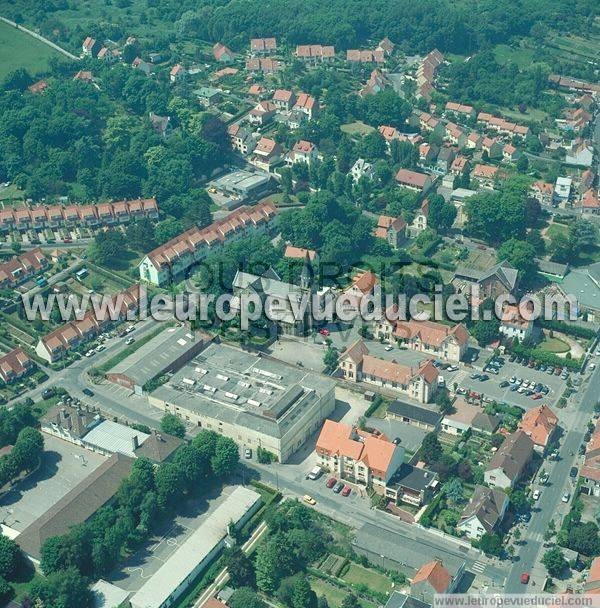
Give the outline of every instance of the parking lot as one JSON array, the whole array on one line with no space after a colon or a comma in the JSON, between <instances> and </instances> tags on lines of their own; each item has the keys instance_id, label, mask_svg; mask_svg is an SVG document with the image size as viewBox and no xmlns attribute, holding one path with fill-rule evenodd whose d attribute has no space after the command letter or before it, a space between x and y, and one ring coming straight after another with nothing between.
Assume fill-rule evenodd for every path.
<instances>
[{"instance_id":1,"label":"parking lot","mask_svg":"<svg viewBox=\"0 0 600 608\"><path fill-rule=\"evenodd\" d=\"M0 522L14 531L20 532L36 520L100 465L107 457L44 433L44 450L41 466L34 474L16 486L0 500Z\"/></svg>"},{"instance_id":2,"label":"parking lot","mask_svg":"<svg viewBox=\"0 0 600 608\"><path fill-rule=\"evenodd\" d=\"M566 386L566 381L559 376L531 368L515 362L511 362L504 356L506 362L499 370L498 375L482 371L463 368L458 374L458 379L452 380L458 383L460 388L478 393L493 400L518 406L524 409L529 409L535 407L541 403L545 403L551 406L555 406ZM535 392L528 396L524 392L520 393L516 390L511 388L510 379L522 380L521 384L513 383L516 387L526 383L535 385L540 384L547 388L548 392L537 399L533 399ZM470 377L475 373L483 373L489 378L483 381L479 379ZM508 386L501 387L500 384L509 382Z\"/></svg>"},{"instance_id":3,"label":"parking lot","mask_svg":"<svg viewBox=\"0 0 600 608\"><path fill-rule=\"evenodd\" d=\"M178 516L144 544L144 546L123 563L107 579L122 589L132 592L138 591L143 585L169 558L177 548L183 544L193 531L197 529L208 516L218 508L231 493L235 490L236 486L226 486L222 489L209 489L207 494L199 498L190 498L180 505Z\"/></svg>"}]
</instances>

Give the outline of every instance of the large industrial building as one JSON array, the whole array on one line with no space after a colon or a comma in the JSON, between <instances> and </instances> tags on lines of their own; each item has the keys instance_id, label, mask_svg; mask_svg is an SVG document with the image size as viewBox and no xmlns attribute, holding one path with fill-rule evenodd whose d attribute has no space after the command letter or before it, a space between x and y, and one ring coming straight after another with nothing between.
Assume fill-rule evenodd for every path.
<instances>
[{"instance_id":1,"label":"large industrial building","mask_svg":"<svg viewBox=\"0 0 600 608\"><path fill-rule=\"evenodd\" d=\"M276 455L280 462L284 462L314 433L319 429L335 408L335 381L315 373L297 368L267 357L261 357L229 346L212 343L164 384L149 395L150 404L207 429L216 431L233 439L242 446L255 449L260 446Z\"/></svg>"},{"instance_id":2,"label":"large industrial building","mask_svg":"<svg viewBox=\"0 0 600 608\"><path fill-rule=\"evenodd\" d=\"M248 521L261 505L261 496L256 492L246 487L237 487L232 493L204 522L168 559L160 568L131 598L131 608L168 608L185 592L195 579L214 559L225 546L232 525L239 529Z\"/></svg>"}]
</instances>

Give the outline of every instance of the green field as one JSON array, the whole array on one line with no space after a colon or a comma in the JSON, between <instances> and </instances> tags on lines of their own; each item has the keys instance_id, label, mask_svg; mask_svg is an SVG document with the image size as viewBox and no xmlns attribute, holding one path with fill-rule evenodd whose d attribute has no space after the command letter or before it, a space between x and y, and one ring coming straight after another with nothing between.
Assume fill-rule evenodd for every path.
<instances>
[{"instance_id":1,"label":"green field","mask_svg":"<svg viewBox=\"0 0 600 608\"><path fill-rule=\"evenodd\" d=\"M555 354L568 352L571 349L568 343L558 338L554 337L547 337L540 343L539 348L551 353Z\"/></svg>"},{"instance_id":2,"label":"green field","mask_svg":"<svg viewBox=\"0 0 600 608\"><path fill-rule=\"evenodd\" d=\"M341 125L340 129L345 133L352 135L356 135L363 136L375 130L374 128L360 121L355 122Z\"/></svg>"},{"instance_id":3,"label":"green field","mask_svg":"<svg viewBox=\"0 0 600 608\"><path fill-rule=\"evenodd\" d=\"M18 68L24 68L34 75L47 70L50 57L61 57L61 54L45 44L3 22L0 22L0 80L4 79L6 75Z\"/></svg>"},{"instance_id":4,"label":"green field","mask_svg":"<svg viewBox=\"0 0 600 608\"><path fill-rule=\"evenodd\" d=\"M511 47L511 46L500 44L494 47L494 54L497 62L503 64L514 63L521 69L529 67L533 63L535 55L533 49Z\"/></svg>"}]
</instances>

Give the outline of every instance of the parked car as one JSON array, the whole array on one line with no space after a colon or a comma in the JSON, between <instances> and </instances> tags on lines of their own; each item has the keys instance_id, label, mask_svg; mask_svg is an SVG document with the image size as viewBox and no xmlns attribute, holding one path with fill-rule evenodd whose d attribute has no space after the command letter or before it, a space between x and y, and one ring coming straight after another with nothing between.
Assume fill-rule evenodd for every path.
<instances>
[{"instance_id":1,"label":"parked car","mask_svg":"<svg viewBox=\"0 0 600 608\"><path fill-rule=\"evenodd\" d=\"M393 350L393 346L388 344L388 345L385 346L384 350L389 352Z\"/></svg>"},{"instance_id":2,"label":"parked car","mask_svg":"<svg viewBox=\"0 0 600 608\"><path fill-rule=\"evenodd\" d=\"M520 580L522 584L528 584L530 577L529 573L525 572L523 572L520 577Z\"/></svg>"},{"instance_id":3,"label":"parked car","mask_svg":"<svg viewBox=\"0 0 600 608\"><path fill-rule=\"evenodd\" d=\"M251 459L252 457L252 450L249 448L245 448L244 453L244 457L247 459Z\"/></svg>"},{"instance_id":4,"label":"parked car","mask_svg":"<svg viewBox=\"0 0 600 608\"><path fill-rule=\"evenodd\" d=\"M343 489L341 493L342 496L346 497L350 495L351 491L351 487L346 485Z\"/></svg>"},{"instance_id":5,"label":"parked car","mask_svg":"<svg viewBox=\"0 0 600 608\"><path fill-rule=\"evenodd\" d=\"M309 495L304 495L303 499L307 504L314 505L316 504L316 500L312 497Z\"/></svg>"},{"instance_id":6,"label":"parked car","mask_svg":"<svg viewBox=\"0 0 600 608\"><path fill-rule=\"evenodd\" d=\"M449 367L448 365L447 371L452 372L458 371L459 369L459 367L455 365L450 365Z\"/></svg>"},{"instance_id":7,"label":"parked car","mask_svg":"<svg viewBox=\"0 0 600 608\"><path fill-rule=\"evenodd\" d=\"M546 371L547 374L549 375L553 375L554 371L554 368L552 367L548 367Z\"/></svg>"},{"instance_id":8,"label":"parked car","mask_svg":"<svg viewBox=\"0 0 600 608\"><path fill-rule=\"evenodd\" d=\"M570 477L574 479L575 478L578 476L578 470L576 466L572 466L574 467L571 467L569 474Z\"/></svg>"},{"instance_id":9,"label":"parked car","mask_svg":"<svg viewBox=\"0 0 600 608\"><path fill-rule=\"evenodd\" d=\"M541 484L545 484L547 483L549 479L549 475L546 473L545 473L541 476L540 481Z\"/></svg>"},{"instance_id":10,"label":"parked car","mask_svg":"<svg viewBox=\"0 0 600 608\"><path fill-rule=\"evenodd\" d=\"M328 479L326 483L326 487L330 489L334 487L337 482L337 479L333 477L332 477Z\"/></svg>"},{"instance_id":11,"label":"parked car","mask_svg":"<svg viewBox=\"0 0 600 608\"><path fill-rule=\"evenodd\" d=\"M562 496L560 500L564 503L568 503L570 498L570 493L565 491Z\"/></svg>"},{"instance_id":12,"label":"parked car","mask_svg":"<svg viewBox=\"0 0 600 608\"><path fill-rule=\"evenodd\" d=\"M42 391L42 398L45 399L49 399L55 395L55 393L54 389L50 388L47 388Z\"/></svg>"},{"instance_id":13,"label":"parked car","mask_svg":"<svg viewBox=\"0 0 600 608\"><path fill-rule=\"evenodd\" d=\"M539 392L532 395L532 399L534 400L538 400L542 398L544 396Z\"/></svg>"},{"instance_id":14,"label":"parked car","mask_svg":"<svg viewBox=\"0 0 600 608\"><path fill-rule=\"evenodd\" d=\"M507 381L503 381L499 383L499 387L501 388L505 388L509 386L511 384Z\"/></svg>"},{"instance_id":15,"label":"parked car","mask_svg":"<svg viewBox=\"0 0 600 608\"><path fill-rule=\"evenodd\" d=\"M532 495L533 500L537 500L536 501L540 498L541 493L539 489L535 489Z\"/></svg>"},{"instance_id":16,"label":"parked car","mask_svg":"<svg viewBox=\"0 0 600 608\"><path fill-rule=\"evenodd\" d=\"M128 337L126 341L125 342L126 345L128 345L132 344L135 340L136 339L132 337Z\"/></svg>"},{"instance_id":17,"label":"parked car","mask_svg":"<svg viewBox=\"0 0 600 608\"><path fill-rule=\"evenodd\" d=\"M333 489L334 493L340 493L344 487L345 484L342 482L338 482L336 486Z\"/></svg>"},{"instance_id":18,"label":"parked car","mask_svg":"<svg viewBox=\"0 0 600 608\"><path fill-rule=\"evenodd\" d=\"M83 394L84 394L89 397L93 397L95 394L92 390L86 387L87 388L82 389Z\"/></svg>"},{"instance_id":19,"label":"parked car","mask_svg":"<svg viewBox=\"0 0 600 608\"><path fill-rule=\"evenodd\" d=\"M330 335L330 331L328 329L324 328L323 328L319 330L319 332L322 336L327 337Z\"/></svg>"},{"instance_id":20,"label":"parked car","mask_svg":"<svg viewBox=\"0 0 600 608\"><path fill-rule=\"evenodd\" d=\"M480 374L478 378L481 382L487 381L489 378L489 376L485 374Z\"/></svg>"}]
</instances>

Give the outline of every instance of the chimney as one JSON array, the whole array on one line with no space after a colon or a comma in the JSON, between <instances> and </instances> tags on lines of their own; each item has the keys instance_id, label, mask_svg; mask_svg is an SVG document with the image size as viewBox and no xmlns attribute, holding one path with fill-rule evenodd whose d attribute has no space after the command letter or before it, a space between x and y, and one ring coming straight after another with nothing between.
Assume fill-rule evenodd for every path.
<instances>
[{"instance_id":1,"label":"chimney","mask_svg":"<svg viewBox=\"0 0 600 608\"><path fill-rule=\"evenodd\" d=\"M137 435L134 435L132 438L132 445L134 452L139 446L139 439Z\"/></svg>"}]
</instances>

